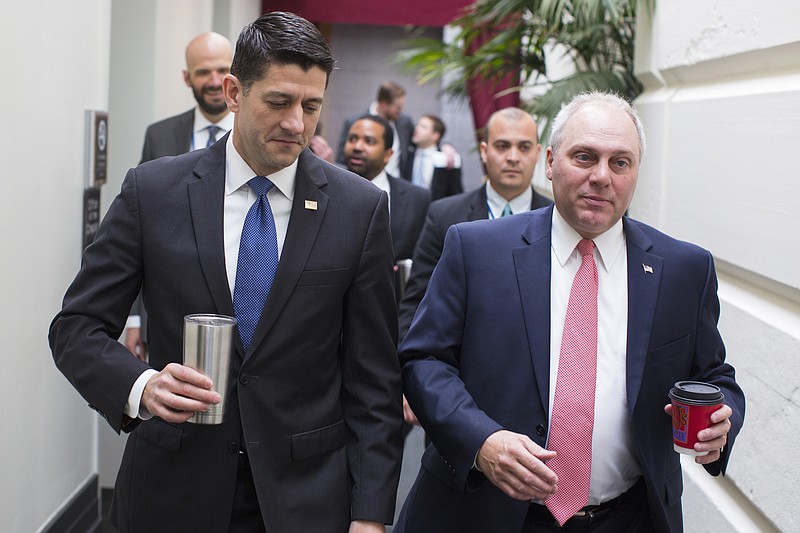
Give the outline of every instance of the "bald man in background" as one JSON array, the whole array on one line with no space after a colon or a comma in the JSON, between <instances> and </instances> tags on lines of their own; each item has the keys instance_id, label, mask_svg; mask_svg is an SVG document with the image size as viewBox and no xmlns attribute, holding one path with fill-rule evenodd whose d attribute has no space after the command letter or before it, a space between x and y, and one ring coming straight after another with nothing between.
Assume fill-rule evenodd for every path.
<instances>
[{"instance_id":1,"label":"bald man in background","mask_svg":"<svg viewBox=\"0 0 800 533\"><path fill-rule=\"evenodd\" d=\"M197 105L184 113L164 119L152 124L147 128L140 163L166 156L173 156L209 146L226 134L233 126L233 115L229 113L222 90L222 78L229 73L233 55L231 42L225 37L215 32L206 32L192 39L186 47L186 67L183 71L184 83L191 89ZM139 297L132 307L126 330L125 346L141 360L146 361L146 311Z\"/></svg>"}]
</instances>

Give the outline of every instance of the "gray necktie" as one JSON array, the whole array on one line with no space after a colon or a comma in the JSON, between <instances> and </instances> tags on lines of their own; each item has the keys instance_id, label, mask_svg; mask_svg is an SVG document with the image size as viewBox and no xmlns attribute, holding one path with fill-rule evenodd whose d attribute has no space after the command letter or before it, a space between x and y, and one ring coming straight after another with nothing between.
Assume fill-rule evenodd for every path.
<instances>
[{"instance_id":1,"label":"gray necktie","mask_svg":"<svg viewBox=\"0 0 800 533\"><path fill-rule=\"evenodd\" d=\"M217 136L221 130L223 129L215 125L211 125L206 128L209 134L209 137L207 142L206 147L209 147L215 143L217 139Z\"/></svg>"}]
</instances>

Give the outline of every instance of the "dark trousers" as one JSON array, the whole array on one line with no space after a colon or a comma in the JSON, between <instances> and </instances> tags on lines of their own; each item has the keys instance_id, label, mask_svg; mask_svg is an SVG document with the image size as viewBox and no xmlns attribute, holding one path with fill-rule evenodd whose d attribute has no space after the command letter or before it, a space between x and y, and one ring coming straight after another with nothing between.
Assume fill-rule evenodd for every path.
<instances>
[{"instance_id":1,"label":"dark trousers","mask_svg":"<svg viewBox=\"0 0 800 533\"><path fill-rule=\"evenodd\" d=\"M248 457L245 453L240 453L239 463L233 509L228 533L266 533L261 513Z\"/></svg>"},{"instance_id":2,"label":"dark trousers","mask_svg":"<svg viewBox=\"0 0 800 533\"><path fill-rule=\"evenodd\" d=\"M543 532L564 533L576 533L580 532L597 533L649 533L652 529L649 513L646 488L644 480L640 478L636 485L614 500L601 506L590 515L582 517L573 517L560 527L544 505L532 504L521 533L539 533Z\"/></svg>"}]
</instances>

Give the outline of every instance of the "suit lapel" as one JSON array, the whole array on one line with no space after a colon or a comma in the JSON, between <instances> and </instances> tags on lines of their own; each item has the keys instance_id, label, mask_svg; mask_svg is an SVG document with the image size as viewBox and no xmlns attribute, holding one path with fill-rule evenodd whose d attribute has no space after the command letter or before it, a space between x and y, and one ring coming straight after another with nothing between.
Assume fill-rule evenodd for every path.
<instances>
[{"instance_id":1,"label":"suit lapel","mask_svg":"<svg viewBox=\"0 0 800 533\"><path fill-rule=\"evenodd\" d=\"M305 149L300 155L296 178L293 204L286 236L277 271L266 303L252 340L249 354L253 353L264 339L287 302L305 268L327 209L328 196L320 190L328 183L324 170L318 159ZM305 208L307 200L316 202L316 210Z\"/></svg>"},{"instance_id":2,"label":"suit lapel","mask_svg":"<svg viewBox=\"0 0 800 533\"><path fill-rule=\"evenodd\" d=\"M551 247L550 228L552 216L552 208L532 216L522 235L523 240L529 245L512 250L527 336L534 373L540 395L543 411L547 411L549 402L550 344L550 289Z\"/></svg>"},{"instance_id":3,"label":"suit lapel","mask_svg":"<svg viewBox=\"0 0 800 533\"><path fill-rule=\"evenodd\" d=\"M626 218L623 219L627 245L628 263L628 334L626 368L626 381L629 413L632 413L640 390L654 318L663 264L663 258L650 252L653 243L640 229Z\"/></svg>"},{"instance_id":4,"label":"suit lapel","mask_svg":"<svg viewBox=\"0 0 800 533\"><path fill-rule=\"evenodd\" d=\"M179 127L174 130L175 139L175 144L178 150L176 153L185 153L191 151L192 147L193 126L194 118L194 109L193 109L181 115L179 119Z\"/></svg>"},{"instance_id":5,"label":"suit lapel","mask_svg":"<svg viewBox=\"0 0 800 533\"><path fill-rule=\"evenodd\" d=\"M486 191L485 185L482 185L471 196L471 200L467 217L467 221L484 220L489 218Z\"/></svg>"},{"instance_id":6,"label":"suit lapel","mask_svg":"<svg viewBox=\"0 0 800 533\"><path fill-rule=\"evenodd\" d=\"M194 174L197 179L189 183L187 188L191 215L201 267L216 307L220 313L230 316L234 315L230 291L226 271L224 250L223 221L225 190L225 143L219 143L216 148L210 149L203 155L194 168Z\"/></svg>"}]
</instances>

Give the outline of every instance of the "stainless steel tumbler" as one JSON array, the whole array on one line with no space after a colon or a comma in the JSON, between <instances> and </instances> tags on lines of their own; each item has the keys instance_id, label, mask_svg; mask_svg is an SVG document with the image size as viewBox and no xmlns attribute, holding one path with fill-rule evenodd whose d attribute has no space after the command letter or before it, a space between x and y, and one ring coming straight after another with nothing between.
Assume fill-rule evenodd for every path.
<instances>
[{"instance_id":1,"label":"stainless steel tumbler","mask_svg":"<svg viewBox=\"0 0 800 533\"><path fill-rule=\"evenodd\" d=\"M192 314L184 317L184 331L183 364L197 370L210 378L213 383L212 389L220 394L222 401L218 404L211 406L207 412L198 412L188 421L199 424L222 424L226 400L226 392L229 381L231 369L231 362L234 350L234 336L236 332L236 318L213 314Z\"/></svg>"},{"instance_id":2,"label":"stainless steel tumbler","mask_svg":"<svg viewBox=\"0 0 800 533\"><path fill-rule=\"evenodd\" d=\"M412 259L403 259L397 261L396 266L397 273L398 291L399 296L402 297L405 291L410 274L412 265Z\"/></svg>"}]
</instances>

